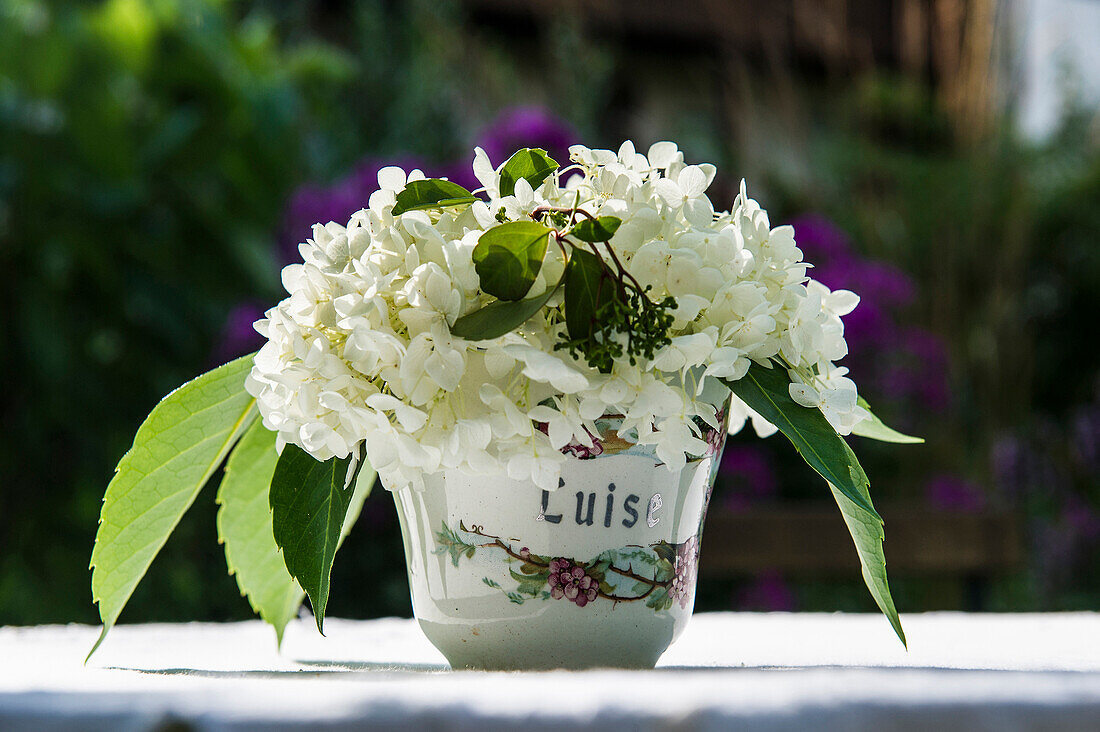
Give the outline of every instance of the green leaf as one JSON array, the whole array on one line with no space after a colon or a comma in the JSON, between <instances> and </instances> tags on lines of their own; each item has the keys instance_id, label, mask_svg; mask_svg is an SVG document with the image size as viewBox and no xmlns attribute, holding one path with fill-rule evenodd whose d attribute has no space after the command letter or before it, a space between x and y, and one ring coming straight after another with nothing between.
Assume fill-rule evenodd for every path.
<instances>
[{"instance_id":1,"label":"green leaf","mask_svg":"<svg viewBox=\"0 0 1100 732\"><path fill-rule=\"evenodd\" d=\"M546 586L545 582L538 583L534 582L528 582L517 585L516 591L521 594L525 594L530 596L533 598L538 596Z\"/></svg>"},{"instance_id":2,"label":"green leaf","mask_svg":"<svg viewBox=\"0 0 1100 732\"><path fill-rule=\"evenodd\" d=\"M869 405L863 397L859 397L857 403L871 414L871 418L858 423L853 430L853 434L864 437L884 442L903 444L917 444L926 442L923 438L906 435L887 426L871 411Z\"/></svg>"},{"instance_id":3,"label":"green leaf","mask_svg":"<svg viewBox=\"0 0 1100 732\"><path fill-rule=\"evenodd\" d=\"M247 597L253 610L274 627L280 645L286 624L296 616L304 596L301 586L290 576L273 534L269 489L278 459L275 447L275 434L256 421L230 455L217 497L220 507L217 518L218 540L224 544L229 573L234 575L242 595ZM360 460L354 493L341 532L341 543L350 531L375 480L375 473Z\"/></svg>"},{"instance_id":4,"label":"green leaf","mask_svg":"<svg viewBox=\"0 0 1100 732\"><path fill-rule=\"evenodd\" d=\"M789 380L785 371L779 368L769 369L754 363L746 376L735 382L724 381L744 402L785 433L809 464L826 479L851 534L859 556L865 583L882 612L886 615L904 645L905 638L888 586L882 542L884 538L883 524L871 501L868 479L853 451L828 423L818 410L802 407L790 398L788 388Z\"/></svg>"},{"instance_id":5,"label":"green leaf","mask_svg":"<svg viewBox=\"0 0 1100 732\"><path fill-rule=\"evenodd\" d=\"M862 495L853 474L863 472L854 454L825 418L819 410L801 406L790 397L788 386L790 381L786 371L780 368L768 368L754 363L745 376L736 381L722 380L741 400L780 430L790 440L807 464L880 523L881 519L867 498Z\"/></svg>"},{"instance_id":6,"label":"green leaf","mask_svg":"<svg viewBox=\"0 0 1100 732\"><path fill-rule=\"evenodd\" d=\"M509 572L513 580L517 581L519 583L526 583L534 581L537 581L537 578L533 579L532 577L519 573L518 573L513 569L509 567Z\"/></svg>"},{"instance_id":7,"label":"green leaf","mask_svg":"<svg viewBox=\"0 0 1100 732\"><path fill-rule=\"evenodd\" d=\"M602 304L615 295L616 291L614 282L607 274L598 256L582 249L574 249L564 272L565 289L564 294L565 314L568 333L571 339L590 340L596 331L596 314Z\"/></svg>"},{"instance_id":8,"label":"green leaf","mask_svg":"<svg viewBox=\"0 0 1100 732\"><path fill-rule=\"evenodd\" d=\"M667 588L661 587L654 590L649 596L646 601L646 606L659 611L667 608L665 600L668 600L668 593Z\"/></svg>"},{"instance_id":9,"label":"green leaf","mask_svg":"<svg viewBox=\"0 0 1100 732\"><path fill-rule=\"evenodd\" d=\"M309 596L319 631L323 633L323 621L328 598L331 568L354 493L352 488L346 486L351 458L332 458L324 462L318 461L296 445L287 444L275 467L269 492L274 540L282 551L286 568Z\"/></svg>"},{"instance_id":10,"label":"green leaf","mask_svg":"<svg viewBox=\"0 0 1100 732\"><path fill-rule=\"evenodd\" d=\"M524 148L512 155L502 168L500 179L499 192L501 196L509 196L514 194L516 182L521 179L526 179L533 189L539 186L552 172L558 168L558 163L547 155L546 151L540 148Z\"/></svg>"},{"instance_id":11,"label":"green leaf","mask_svg":"<svg viewBox=\"0 0 1100 732\"><path fill-rule=\"evenodd\" d=\"M884 531L882 522L869 516L866 510L852 501L834 486L830 484L830 488L852 537L860 560L864 581L877 605L887 618L903 645L907 647L905 635L890 592L886 572L886 563L883 549ZM867 477L860 468L852 471L861 495L867 503L871 502Z\"/></svg>"},{"instance_id":12,"label":"green leaf","mask_svg":"<svg viewBox=\"0 0 1100 732\"><path fill-rule=\"evenodd\" d=\"M673 562L676 555L676 550L672 545L665 541L661 541L651 546L658 558L667 562Z\"/></svg>"},{"instance_id":13,"label":"green leaf","mask_svg":"<svg viewBox=\"0 0 1100 732\"><path fill-rule=\"evenodd\" d=\"M539 297L516 301L499 300L459 318L450 329L452 334L470 340L488 340L500 337L520 326L541 309L548 301L560 284L549 288Z\"/></svg>"},{"instance_id":14,"label":"green leaf","mask_svg":"<svg viewBox=\"0 0 1100 732\"><path fill-rule=\"evenodd\" d=\"M439 554L448 553L452 560L453 566L458 567L460 558L465 554L468 558L472 558L475 547L467 543L454 531L447 526L445 522L441 522L441 530L435 534L439 545L432 553Z\"/></svg>"},{"instance_id":15,"label":"green leaf","mask_svg":"<svg viewBox=\"0 0 1100 732\"><path fill-rule=\"evenodd\" d=\"M472 257L482 290L487 293L503 300L519 301L528 293L538 274L547 249L549 235L553 230L534 221L518 221L498 225L483 233L472 253Z\"/></svg>"},{"instance_id":16,"label":"green leaf","mask_svg":"<svg viewBox=\"0 0 1100 732\"><path fill-rule=\"evenodd\" d=\"M569 234L583 241L594 243L609 241L622 223L620 218L612 216L601 216L594 220L585 218L575 225Z\"/></svg>"},{"instance_id":17,"label":"green leaf","mask_svg":"<svg viewBox=\"0 0 1100 732\"><path fill-rule=\"evenodd\" d=\"M138 429L131 449L123 456L105 493L99 526L91 557L93 601L98 603L103 629L88 658L94 653L115 623L132 593L190 505L256 415L254 399L244 390L244 382L252 364L251 354L221 366L181 386L161 400Z\"/></svg>"},{"instance_id":18,"label":"green leaf","mask_svg":"<svg viewBox=\"0 0 1100 732\"><path fill-rule=\"evenodd\" d=\"M246 596L253 610L264 620L274 627L280 646L286 624L297 615L304 593L289 573L273 537L272 514L268 498L269 487L279 458L275 445L276 435L256 420L229 457L216 500L220 507L217 516L218 539L224 545L227 564L230 574L234 575L242 596Z\"/></svg>"},{"instance_id":19,"label":"green leaf","mask_svg":"<svg viewBox=\"0 0 1100 732\"><path fill-rule=\"evenodd\" d=\"M396 202L391 214L396 216L408 211L468 204L477 200L473 194L460 185L446 180L438 179L429 179L410 182L396 197Z\"/></svg>"}]
</instances>

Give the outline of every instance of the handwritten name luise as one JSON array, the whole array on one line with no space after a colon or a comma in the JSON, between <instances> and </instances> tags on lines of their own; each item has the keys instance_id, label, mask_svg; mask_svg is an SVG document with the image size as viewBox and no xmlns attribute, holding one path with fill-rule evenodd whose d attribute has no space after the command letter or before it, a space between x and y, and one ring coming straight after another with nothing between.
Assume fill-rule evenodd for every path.
<instances>
[{"instance_id":1,"label":"handwritten name luise","mask_svg":"<svg viewBox=\"0 0 1100 732\"><path fill-rule=\"evenodd\" d=\"M615 483L609 483L603 501L597 504L597 492L578 491L574 494L575 506L572 516L578 526L594 526L602 519L602 525L609 528L618 520L626 529L635 526L641 518L639 513L641 496L630 492L622 498L621 503L617 500ZM566 503L573 507L563 481L559 484L559 490L552 494L544 489L541 493L541 508L535 520L556 524L562 523L564 517L571 513L565 508L558 508L558 513L552 510L551 504L558 507ZM662 506L661 493L655 493L650 496L645 512L645 524L652 529L661 520L656 514Z\"/></svg>"}]
</instances>

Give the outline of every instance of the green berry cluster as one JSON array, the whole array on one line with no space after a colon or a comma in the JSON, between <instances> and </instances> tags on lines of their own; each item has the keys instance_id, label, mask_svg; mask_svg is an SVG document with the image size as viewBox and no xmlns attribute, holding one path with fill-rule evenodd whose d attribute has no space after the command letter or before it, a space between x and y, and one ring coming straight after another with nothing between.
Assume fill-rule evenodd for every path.
<instances>
[{"instance_id":1,"label":"green berry cluster","mask_svg":"<svg viewBox=\"0 0 1100 732\"><path fill-rule=\"evenodd\" d=\"M671 312L677 306L672 296L655 303L645 293L630 287L622 287L617 296L609 298L600 305L595 313L593 333L580 337L571 337L564 332L554 350L568 350L572 357L585 360L588 365L604 373L610 373L615 360L626 354L631 365L635 365L638 359L652 359L656 351L672 342L669 334L674 318Z\"/></svg>"}]
</instances>

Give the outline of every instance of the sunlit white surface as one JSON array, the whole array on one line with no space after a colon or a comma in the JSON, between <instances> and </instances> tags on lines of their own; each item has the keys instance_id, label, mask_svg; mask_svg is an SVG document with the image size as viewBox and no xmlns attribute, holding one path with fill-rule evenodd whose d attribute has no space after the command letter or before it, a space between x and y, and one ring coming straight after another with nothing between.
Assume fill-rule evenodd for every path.
<instances>
[{"instance_id":1,"label":"sunlit white surface","mask_svg":"<svg viewBox=\"0 0 1100 732\"><path fill-rule=\"evenodd\" d=\"M453 673L411 620L325 621L327 637L320 637L309 619L290 626L281 654L275 650L273 631L259 623L119 626L88 665L81 665L98 629L82 625L0 629L0 729L154 729L168 721L183 721L198 729L340 729L369 724L390 728L549 729L564 725L605 729L727 728L742 723L757 729L1090 729L1100 723L1100 615L1091 613L978 615L943 613L904 616L910 650L903 650L884 619L870 614L698 614L653 672Z\"/></svg>"}]
</instances>

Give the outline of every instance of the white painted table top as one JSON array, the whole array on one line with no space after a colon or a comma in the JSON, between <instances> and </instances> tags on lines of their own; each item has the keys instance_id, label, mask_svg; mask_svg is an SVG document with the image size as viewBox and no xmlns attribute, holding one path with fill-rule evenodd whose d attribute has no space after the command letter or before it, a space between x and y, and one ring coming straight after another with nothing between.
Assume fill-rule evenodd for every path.
<instances>
[{"instance_id":1,"label":"white painted table top","mask_svg":"<svg viewBox=\"0 0 1100 732\"><path fill-rule=\"evenodd\" d=\"M99 630L89 626L0 627L0 730L86 729L153 730L173 722L197 730L402 728L509 729L727 729L731 727L773 730L998 730L1031 729L1100 730L1100 613L983 615L940 613L903 616L911 650L904 652L884 619L875 615L713 613L694 616L683 637L668 650L657 670L530 673L451 672L411 620L326 621L327 638L318 636L311 620L298 620L288 629L282 653L276 651L273 632L258 621L229 624L134 625L116 627L88 667L81 665Z\"/></svg>"}]
</instances>

